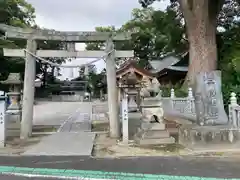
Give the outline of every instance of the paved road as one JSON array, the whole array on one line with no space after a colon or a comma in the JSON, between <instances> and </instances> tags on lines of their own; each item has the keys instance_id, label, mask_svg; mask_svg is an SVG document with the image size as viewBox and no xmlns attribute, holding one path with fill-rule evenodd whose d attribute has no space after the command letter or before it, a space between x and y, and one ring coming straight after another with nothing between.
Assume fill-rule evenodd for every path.
<instances>
[{"instance_id":1,"label":"paved road","mask_svg":"<svg viewBox=\"0 0 240 180\"><path fill-rule=\"evenodd\" d=\"M184 157L140 157L113 159L97 159L86 157L41 157L0 157L0 166L15 166L20 167L43 168L66 169L91 170L97 171L118 172L138 173L155 174L167 175L184 176L197 176L204 177L227 178L240 178L240 159L220 158L213 158L209 157L205 158Z\"/></svg>"},{"instance_id":2,"label":"paved road","mask_svg":"<svg viewBox=\"0 0 240 180\"><path fill-rule=\"evenodd\" d=\"M41 101L36 105L34 107L34 113L33 124L36 125L61 125L67 118L73 114L78 110L80 112L90 112L91 110L90 105L91 107L90 103L86 102L55 102Z\"/></svg>"},{"instance_id":3,"label":"paved road","mask_svg":"<svg viewBox=\"0 0 240 180\"><path fill-rule=\"evenodd\" d=\"M41 142L33 146L25 152L24 151L23 155L49 155L47 156L56 155L60 156L63 155L67 155L90 156L92 152L93 144L95 137L95 133L88 133L91 129L91 103L87 102L42 102L36 106L36 115L39 119L35 118L35 122L44 125L54 125L61 124L61 127L58 132L42 139ZM64 116L68 114L68 118ZM49 118L48 120L44 119L45 118Z\"/></svg>"}]
</instances>

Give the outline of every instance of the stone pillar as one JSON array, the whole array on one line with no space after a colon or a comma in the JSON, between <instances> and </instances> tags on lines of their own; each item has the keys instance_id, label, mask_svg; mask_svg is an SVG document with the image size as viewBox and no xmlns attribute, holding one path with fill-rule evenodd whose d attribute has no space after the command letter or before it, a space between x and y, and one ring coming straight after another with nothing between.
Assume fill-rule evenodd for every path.
<instances>
[{"instance_id":1,"label":"stone pillar","mask_svg":"<svg viewBox=\"0 0 240 180\"><path fill-rule=\"evenodd\" d=\"M28 53L26 53L25 70L24 82L23 97L22 117L21 124L21 133L20 135L21 139L26 139L30 136L31 136L32 131L33 111L34 100L35 86L36 65L35 57L34 57ZM29 39L28 41L27 39L27 50L30 52L35 54L37 49L37 45L35 40L33 40Z\"/></svg>"},{"instance_id":2,"label":"stone pillar","mask_svg":"<svg viewBox=\"0 0 240 180\"><path fill-rule=\"evenodd\" d=\"M119 78L118 87L118 102L121 103L122 95L122 91L121 88L122 84L121 80L122 82L122 77Z\"/></svg>"},{"instance_id":3,"label":"stone pillar","mask_svg":"<svg viewBox=\"0 0 240 180\"><path fill-rule=\"evenodd\" d=\"M119 138L120 136L120 127L118 111L118 99L116 77L116 69L115 62L114 49L114 45L112 39L109 39L106 44L106 53L112 52L106 57L106 66L107 82L108 100L109 114L110 132L110 136L113 138Z\"/></svg>"}]
</instances>

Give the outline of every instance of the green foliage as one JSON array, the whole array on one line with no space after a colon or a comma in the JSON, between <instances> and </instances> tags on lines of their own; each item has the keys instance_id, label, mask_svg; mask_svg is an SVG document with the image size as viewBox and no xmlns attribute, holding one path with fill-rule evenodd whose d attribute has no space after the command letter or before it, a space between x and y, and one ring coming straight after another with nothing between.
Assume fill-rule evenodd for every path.
<instances>
[{"instance_id":1,"label":"green foliage","mask_svg":"<svg viewBox=\"0 0 240 180\"><path fill-rule=\"evenodd\" d=\"M187 97L188 93L188 90L187 89L183 89L182 86L182 85L183 84L179 83L174 85L169 84L167 85L163 85L161 86L162 94L163 97L170 97L171 88L172 89L174 89L175 95L177 97Z\"/></svg>"},{"instance_id":2,"label":"green foliage","mask_svg":"<svg viewBox=\"0 0 240 180\"><path fill-rule=\"evenodd\" d=\"M34 20L35 16L34 14L35 10L34 9L31 5L24 0L1 0L0 3L0 23L3 23L9 25L20 27L28 27L32 25L34 25ZM24 48L26 44L26 41L22 40L15 41L5 40L4 37L4 32L0 32L0 60L1 64L0 69L0 79L6 79L10 71L11 72L20 72L23 76L24 68L24 59L20 58L8 58L3 56L3 53L2 48Z\"/></svg>"},{"instance_id":3,"label":"green foliage","mask_svg":"<svg viewBox=\"0 0 240 180\"><path fill-rule=\"evenodd\" d=\"M240 32L240 22L237 22L233 24L235 25L228 26L226 31L222 32L218 37L218 41L219 61L219 68L222 72L222 84L224 104L227 106L228 105L231 92L235 92L239 98L240 92Z\"/></svg>"},{"instance_id":4,"label":"green foliage","mask_svg":"<svg viewBox=\"0 0 240 180\"><path fill-rule=\"evenodd\" d=\"M146 8L144 9L134 9L132 13L132 19L122 26L121 30L131 32L132 34L132 39L129 43L129 47L130 47L135 51L135 56L139 58L141 63L146 64L149 59L158 59L161 55L165 55L170 52L174 52L178 53L186 50L184 42L182 37L183 37L184 28L182 26L177 16L176 12L169 8L164 12L159 10L157 11L152 8Z\"/></svg>"},{"instance_id":5,"label":"green foliage","mask_svg":"<svg viewBox=\"0 0 240 180\"><path fill-rule=\"evenodd\" d=\"M115 48L118 50L134 50L135 57L139 59L139 63L144 67L148 64L148 59L158 59L160 55L164 55L170 52L174 52L178 53L181 52L186 51L186 42L183 38L184 28L181 24L181 18L179 18L176 12L172 8L168 8L165 12L163 11L157 11L152 8L138 9L137 8L132 10L132 19L127 22L119 29L112 27L97 27L95 31L104 32L119 32L123 31L132 33L132 40L125 42L115 43ZM104 43L87 43L86 50L100 50L104 48Z\"/></svg>"},{"instance_id":6,"label":"green foliage","mask_svg":"<svg viewBox=\"0 0 240 180\"><path fill-rule=\"evenodd\" d=\"M102 72L98 74L99 73L94 72L90 72L89 75L89 82L91 85L91 92L94 92L95 95L100 95L100 90L102 90L105 94L107 90L106 76L106 72L104 69Z\"/></svg>"},{"instance_id":7,"label":"green foliage","mask_svg":"<svg viewBox=\"0 0 240 180\"><path fill-rule=\"evenodd\" d=\"M41 62L37 62L37 69L36 74L41 74L43 75L42 82L43 80L43 84L44 88L46 84L49 83L53 83L55 79L54 74L55 68L60 69L57 67L55 67L49 64L43 63L40 61ZM45 50L61 50L65 49L66 45L64 42L58 41L39 41L38 44L38 49ZM49 61L54 63L61 64L65 62L65 59L63 58L43 58ZM50 73L46 71L50 68L51 70L51 72Z\"/></svg>"},{"instance_id":8,"label":"green foliage","mask_svg":"<svg viewBox=\"0 0 240 180\"><path fill-rule=\"evenodd\" d=\"M103 45L105 44L101 42L97 43L93 43L89 42L91 43L86 43L86 50L104 50L105 45ZM114 26L110 26L106 27L97 27L96 26L95 31L100 32L115 32L116 30Z\"/></svg>"}]
</instances>

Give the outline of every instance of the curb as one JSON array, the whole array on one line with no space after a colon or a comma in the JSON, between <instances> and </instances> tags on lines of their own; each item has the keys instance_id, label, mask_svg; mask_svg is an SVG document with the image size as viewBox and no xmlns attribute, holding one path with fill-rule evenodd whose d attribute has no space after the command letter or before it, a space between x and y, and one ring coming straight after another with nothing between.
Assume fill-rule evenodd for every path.
<instances>
[{"instance_id":1,"label":"curb","mask_svg":"<svg viewBox=\"0 0 240 180\"><path fill-rule=\"evenodd\" d=\"M69 169L58 169L36 168L27 168L23 167L7 166L0 166L0 174L11 175L25 176L32 177L55 177L67 179L78 179L80 178L84 180L84 179L93 180L102 180L106 179L110 180L117 179L138 180L154 180L158 179L165 180L228 180L225 178L213 178L203 177L181 176L177 176L161 175L145 174L123 173L119 172L115 172L93 171L77 170ZM233 179L236 180L240 180L240 179Z\"/></svg>"}]
</instances>

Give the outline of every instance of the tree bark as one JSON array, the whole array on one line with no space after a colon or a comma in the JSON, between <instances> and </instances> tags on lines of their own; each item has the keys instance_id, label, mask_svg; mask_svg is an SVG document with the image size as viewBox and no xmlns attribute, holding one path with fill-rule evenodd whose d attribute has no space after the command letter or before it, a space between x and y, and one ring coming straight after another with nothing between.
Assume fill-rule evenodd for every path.
<instances>
[{"instance_id":1,"label":"tree bark","mask_svg":"<svg viewBox=\"0 0 240 180\"><path fill-rule=\"evenodd\" d=\"M222 5L222 0L179 0L180 4L184 17L186 25L187 32L189 43L189 68L187 76L185 80L185 84L192 86L194 83L195 77L198 73L203 72L209 72L217 69L217 58L216 35L216 22L217 16Z\"/></svg>"},{"instance_id":2,"label":"tree bark","mask_svg":"<svg viewBox=\"0 0 240 180\"><path fill-rule=\"evenodd\" d=\"M191 27L192 30L188 32L189 44L189 69L186 80L191 84L193 84L196 75L201 72L209 72L217 69L217 58L216 37L216 27L215 25L205 21L200 20L197 22L196 20L196 27Z\"/></svg>"}]
</instances>

